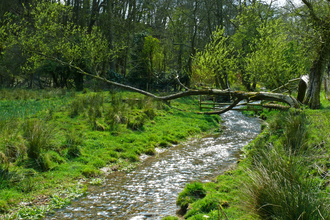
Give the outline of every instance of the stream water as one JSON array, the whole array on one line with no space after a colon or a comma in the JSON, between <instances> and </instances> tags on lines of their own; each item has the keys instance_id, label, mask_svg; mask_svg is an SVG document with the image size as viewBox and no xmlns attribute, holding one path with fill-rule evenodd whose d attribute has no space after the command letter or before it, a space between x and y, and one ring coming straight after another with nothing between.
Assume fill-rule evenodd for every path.
<instances>
[{"instance_id":1,"label":"stream water","mask_svg":"<svg viewBox=\"0 0 330 220\"><path fill-rule=\"evenodd\" d=\"M171 148L155 157L149 157L136 169L129 173L116 172L109 175L104 186L90 186L88 195L74 202L69 206L56 212L53 216L49 216L45 219L129 219L133 220L148 219L161 219L165 216L170 215L175 215L177 210L176 201L179 192L181 192L187 183L194 181L200 181L204 182L209 181L215 176L220 174L230 166L234 164L240 156L241 148L255 138L260 133L260 120L256 118L247 117L236 111L230 111L220 115L225 122L222 124L223 132L216 135L207 136L200 139L193 139L182 145Z\"/></svg>"}]
</instances>

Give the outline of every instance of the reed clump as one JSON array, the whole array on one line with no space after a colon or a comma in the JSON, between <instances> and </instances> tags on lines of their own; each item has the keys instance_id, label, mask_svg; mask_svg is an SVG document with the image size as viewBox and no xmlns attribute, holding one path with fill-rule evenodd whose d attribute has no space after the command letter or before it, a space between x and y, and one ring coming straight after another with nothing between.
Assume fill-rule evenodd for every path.
<instances>
[{"instance_id":1,"label":"reed clump","mask_svg":"<svg viewBox=\"0 0 330 220\"><path fill-rule=\"evenodd\" d=\"M300 111L291 111L286 114L277 117L272 124L273 128L280 129L280 131L271 129L270 133L282 133L277 142L271 143L258 143L258 146L254 146L262 149L253 158L253 166L247 170L248 178L245 183L244 198L245 203L248 208L255 211L262 219L281 219L285 220L300 219L330 219L330 211L329 200L320 186L320 181L308 173L313 167L311 161L316 158L313 156L318 154L318 149L308 144L308 140L309 132L308 127L310 123L304 112Z\"/></svg>"}]
</instances>

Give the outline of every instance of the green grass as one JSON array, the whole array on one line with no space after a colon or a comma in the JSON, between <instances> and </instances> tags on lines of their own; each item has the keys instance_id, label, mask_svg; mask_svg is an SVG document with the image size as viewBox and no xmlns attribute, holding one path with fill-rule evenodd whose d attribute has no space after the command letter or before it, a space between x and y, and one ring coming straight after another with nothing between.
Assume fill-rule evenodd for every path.
<instances>
[{"instance_id":1,"label":"green grass","mask_svg":"<svg viewBox=\"0 0 330 220\"><path fill-rule=\"evenodd\" d=\"M237 168L217 177L214 181L198 186L206 190L206 196L199 199L193 199L186 193L191 185L187 186L178 198L177 202L188 201L184 204L187 210L184 214L184 219L219 219L219 204L229 219L281 219L285 220L298 219L330 219L330 202L328 196L330 189L330 162L329 158L330 152L330 102L322 98L322 108L318 110L291 110L286 112L276 111L266 111L261 114L262 118L267 118L263 131L257 138L244 148L246 158L238 164Z\"/></svg>"},{"instance_id":2,"label":"green grass","mask_svg":"<svg viewBox=\"0 0 330 220\"><path fill-rule=\"evenodd\" d=\"M41 91L30 91L0 90L0 212L4 213L19 212L19 203L24 202L36 203L39 197L44 195L51 196L62 190L75 186L78 180L86 178L101 179L103 174L99 169L107 165L113 170L121 170L129 172L139 164L139 156L143 154L154 155L156 147L168 147L183 141L188 137L208 131L219 126L220 118L216 116L197 115L198 107L197 101L192 98L184 98L173 101L169 105L162 102L156 102L134 93L126 92L111 93L106 91L97 93L91 92L77 93L62 91L51 92ZM22 211L42 216L53 207L46 206Z\"/></svg>"}]
</instances>

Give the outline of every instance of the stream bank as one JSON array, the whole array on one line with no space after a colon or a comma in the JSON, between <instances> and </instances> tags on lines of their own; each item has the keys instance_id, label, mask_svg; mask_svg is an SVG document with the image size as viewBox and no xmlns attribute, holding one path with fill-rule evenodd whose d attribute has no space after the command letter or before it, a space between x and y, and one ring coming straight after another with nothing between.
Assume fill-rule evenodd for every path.
<instances>
[{"instance_id":1,"label":"stream bank","mask_svg":"<svg viewBox=\"0 0 330 220\"><path fill-rule=\"evenodd\" d=\"M188 211L183 214L185 219L194 220L243 219L247 220L266 219L330 219L330 202L329 198L330 186L330 135L329 103L320 110L298 110L292 109L286 112L280 111L264 112L262 116L267 119L268 127L249 144L243 148L245 157L241 160L236 168L214 178L212 182L188 184L183 191L179 194L177 203ZM177 217L171 216L162 220L176 220Z\"/></svg>"},{"instance_id":2,"label":"stream bank","mask_svg":"<svg viewBox=\"0 0 330 220\"><path fill-rule=\"evenodd\" d=\"M143 163L130 173L117 172L110 174L102 187L90 186L88 195L74 202L69 206L60 210L53 215L45 219L153 219L161 219L166 216L175 214L177 210L176 201L178 194L184 188L186 184L195 181L209 182L209 180L220 174L230 166L235 164L241 153L241 148L255 138L260 133L260 119L248 117L237 112L231 111L222 115L223 123L223 132L215 135L211 135L198 139L193 139L181 145L172 148L156 157L147 158Z\"/></svg>"}]
</instances>

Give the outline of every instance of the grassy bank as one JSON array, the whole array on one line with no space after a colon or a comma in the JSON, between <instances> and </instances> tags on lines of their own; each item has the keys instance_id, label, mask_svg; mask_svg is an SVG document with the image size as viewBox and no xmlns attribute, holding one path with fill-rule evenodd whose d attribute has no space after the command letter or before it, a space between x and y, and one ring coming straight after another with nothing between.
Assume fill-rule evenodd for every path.
<instances>
[{"instance_id":1,"label":"grassy bank","mask_svg":"<svg viewBox=\"0 0 330 220\"><path fill-rule=\"evenodd\" d=\"M330 166L330 108L329 101L323 100L321 110L292 110L285 112L275 111L264 113L262 118L266 118L267 127L254 141L244 148L245 158L239 162L236 168L226 172L209 183L194 183L188 184L178 197L177 204L185 211L184 218L197 220L202 219L279 219L283 220L304 219L330 219L329 197L330 187L330 176L329 172ZM164 219L176 219L176 217L168 217Z\"/></svg>"},{"instance_id":2,"label":"grassy bank","mask_svg":"<svg viewBox=\"0 0 330 220\"><path fill-rule=\"evenodd\" d=\"M155 147L166 148L179 143L189 137L207 131L218 126L220 120L218 116L198 115L189 111L198 111L198 103L191 98L184 98L166 103L153 101L135 93L107 91L94 93L86 90L82 93L62 90L39 91L17 90L1 90L0 97L0 214L12 217L7 218L41 216L55 208L61 207L69 203L71 199L81 195L87 189L76 184L80 182L88 182L95 184L100 182L104 174L100 169L106 167L107 172L114 172L119 170L128 171L136 166L140 160L139 155L156 155ZM13 215L7 213L17 213Z\"/></svg>"}]
</instances>

